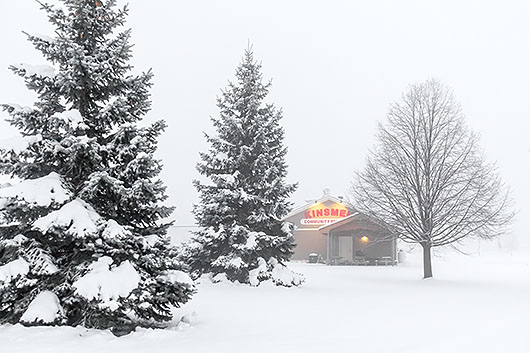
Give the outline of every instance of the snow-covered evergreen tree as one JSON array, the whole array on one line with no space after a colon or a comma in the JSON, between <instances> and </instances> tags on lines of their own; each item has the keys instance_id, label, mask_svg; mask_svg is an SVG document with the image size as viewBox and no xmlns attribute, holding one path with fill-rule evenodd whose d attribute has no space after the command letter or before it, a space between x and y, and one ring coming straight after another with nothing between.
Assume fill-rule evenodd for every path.
<instances>
[{"instance_id":1,"label":"snow-covered evergreen tree","mask_svg":"<svg viewBox=\"0 0 530 353\"><path fill-rule=\"evenodd\" d=\"M272 279L276 284L288 286L301 284L301 277L286 268L284 263L291 257L294 244L292 224L283 222L282 218L287 214L291 206L288 198L296 188L296 184L286 184L287 167L285 161L286 149L283 145L284 132L279 123L283 114L272 104L264 103L271 82L263 82L260 64L255 61L251 50L247 48L242 62L236 70L237 83L231 83L218 99L219 117L211 119L216 130L216 135L205 135L210 146L208 152L200 154L201 161L198 165L198 171L212 182L206 183L194 181L200 195L200 203L194 207L194 214L200 227L187 247L187 259L195 276L210 272L213 276L224 275L230 280L257 285L262 281Z\"/></svg>"},{"instance_id":2,"label":"snow-covered evergreen tree","mask_svg":"<svg viewBox=\"0 0 530 353\"><path fill-rule=\"evenodd\" d=\"M161 326L172 318L171 309L187 301L194 291L193 284L170 253L167 231L170 223L164 220L173 210L162 203L166 200L164 184L157 178L162 166L153 156L157 146L157 139L166 126L162 120L144 128L137 125L150 108L149 92L152 76L150 72L132 76L128 62L131 56L130 30L121 30L127 15L127 8L118 8L114 0L63 0L61 6L41 5L56 29L54 37L28 34L28 38L52 66L21 64L10 68L24 79L28 88L39 95L34 107L23 107L13 104L2 105L10 114L10 123L19 129L21 137L3 144L0 156L0 171L11 175L20 182L0 189L0 323L72 325L100 328L111 328L116 334L128 332L138 326Z\"/></svg>"}]
</instances>

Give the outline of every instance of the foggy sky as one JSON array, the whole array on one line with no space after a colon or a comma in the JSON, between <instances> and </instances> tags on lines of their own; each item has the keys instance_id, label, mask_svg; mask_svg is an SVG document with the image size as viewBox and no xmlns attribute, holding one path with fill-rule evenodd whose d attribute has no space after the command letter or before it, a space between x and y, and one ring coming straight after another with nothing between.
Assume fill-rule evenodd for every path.
<instances>
[{"instance_id":1,"label":"foggy sky","mask_svg":"<svg viewBox=\"0 0 530 353\"><path fill-rule=\"evenodd\" d=\"M283 108L290 182L299 182L299 187L292 200L297 205L321 197L323 188L330 188L334 195L346 195L354 170L362 169L367 149L375 143L374 134L377 121L384 120L390 103L397 101L410 84L435 78L450 86L461 103L470 128L479 133L486 157L497 162L500 173L513 192L518 212L513 228L520 243L528 242L530 225L530 56L530 2L526 1L313 1L214 1L129 0L130 14L127 26L133 29L132 36L135 72L153 69L155 75L152 93L153 108L145 121L149 122L164 118L170 126L161 139L158 155L165 165L162 177L168 186L169 202L177 207L174 217L180 225L192 224L191 205L198 200L191 181L199 176L195 169L199 152L207 148L203 132L213 132L209 117L217 115L216 98L234 75L248 42L252 43L256 58L262 62L265 78L273 78L273 83L268 100ZM34 0L3 2L0 14L0 101L31 106L35 96L25 88L22 80L6 68L15 63L45 64L44 60L20 31L52 35L52 28ZM0 124L0 139L14 134L3 120Z\"/></svg>"}]
</instances>

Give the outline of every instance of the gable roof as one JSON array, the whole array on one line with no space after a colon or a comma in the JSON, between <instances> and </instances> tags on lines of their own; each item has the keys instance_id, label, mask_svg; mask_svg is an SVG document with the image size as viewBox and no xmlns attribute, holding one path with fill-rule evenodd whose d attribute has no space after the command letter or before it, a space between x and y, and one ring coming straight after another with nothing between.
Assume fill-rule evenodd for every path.
<instances>
[{"instance_id":1,"label":"gable roof","mask_svg":"<svg viewBox=\"0 0 530 353\"><path fill-rule=\"evenodd\" d=\"M340 219L328 224L326 224L318 228L318 230L322 233L324 233L332 230L344 224L347 224L352 218L356 218L362 214L358 212L355 212L350 215L344 218Z\"/></svg>"},{"instance_id":2,"label":"gable roof","mask_svg":"<svg viewBox=\"0 0 530 353\"><path fill-rule=\"evenodd\" d=\"M377 218L366 213L355 210L352 214L344 218L340 219L328 224L323 225L317 229L323 234L324 234L345 224L349 223L352 219L357 218L364 218L368 220L379 227L383 229L390 229L388 225L384 222Z\"/></svg>"},{"instance_id":3,"label":"gable roof","mask_svg":"<svg viewBox=\"0 0 530 353\"><path fill-rule=\"evenodd\" d=\"M322 203L328 201L334 202L337 203L344 205L347 209L354 210L355 210L355 208L345 200L338 198L328 194L324 194L321 198L302 206L298 207L294 209L286 215L283 219L284 220L313 207L316 205L314 204Z\"/></svg>"}]
</instances>

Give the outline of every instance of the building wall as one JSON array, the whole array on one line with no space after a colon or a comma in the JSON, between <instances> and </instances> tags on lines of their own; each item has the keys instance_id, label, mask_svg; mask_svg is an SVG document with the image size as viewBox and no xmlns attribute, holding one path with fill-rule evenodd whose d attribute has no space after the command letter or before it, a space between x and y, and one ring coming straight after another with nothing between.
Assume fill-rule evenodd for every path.
<instances>
[{"instance_id":1,"label":"building wall","mask_svg":"<svg viewBox=\"0 0 530 353\"><path fill-rule=\"evenodd\" d=\"M316 230L301 230L294 233L295 236L296 246L294 250L294 254L291 259L294 260L308 260L309 254L314 253L321 255L324 260L326 257L327 245L327 237Z\"/></svg>"}]
</instances>

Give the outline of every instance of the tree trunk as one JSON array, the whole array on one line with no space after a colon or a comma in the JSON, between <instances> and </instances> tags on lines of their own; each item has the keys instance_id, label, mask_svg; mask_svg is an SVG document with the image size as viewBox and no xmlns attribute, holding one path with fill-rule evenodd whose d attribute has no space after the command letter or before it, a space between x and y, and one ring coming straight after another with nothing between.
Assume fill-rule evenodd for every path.
<instances>
[{"instance_id":1,"label":"tree trunk","mask_svg":"<svg viewBox=\"0 0 530 353\"><path fill-rule=\"evenodd\" d=\"M432 273L431 252L431 245L426 243L422 243L423 253L423 259L424 275L423 279L432 278Z\"/></svg>"}]
</instances>

